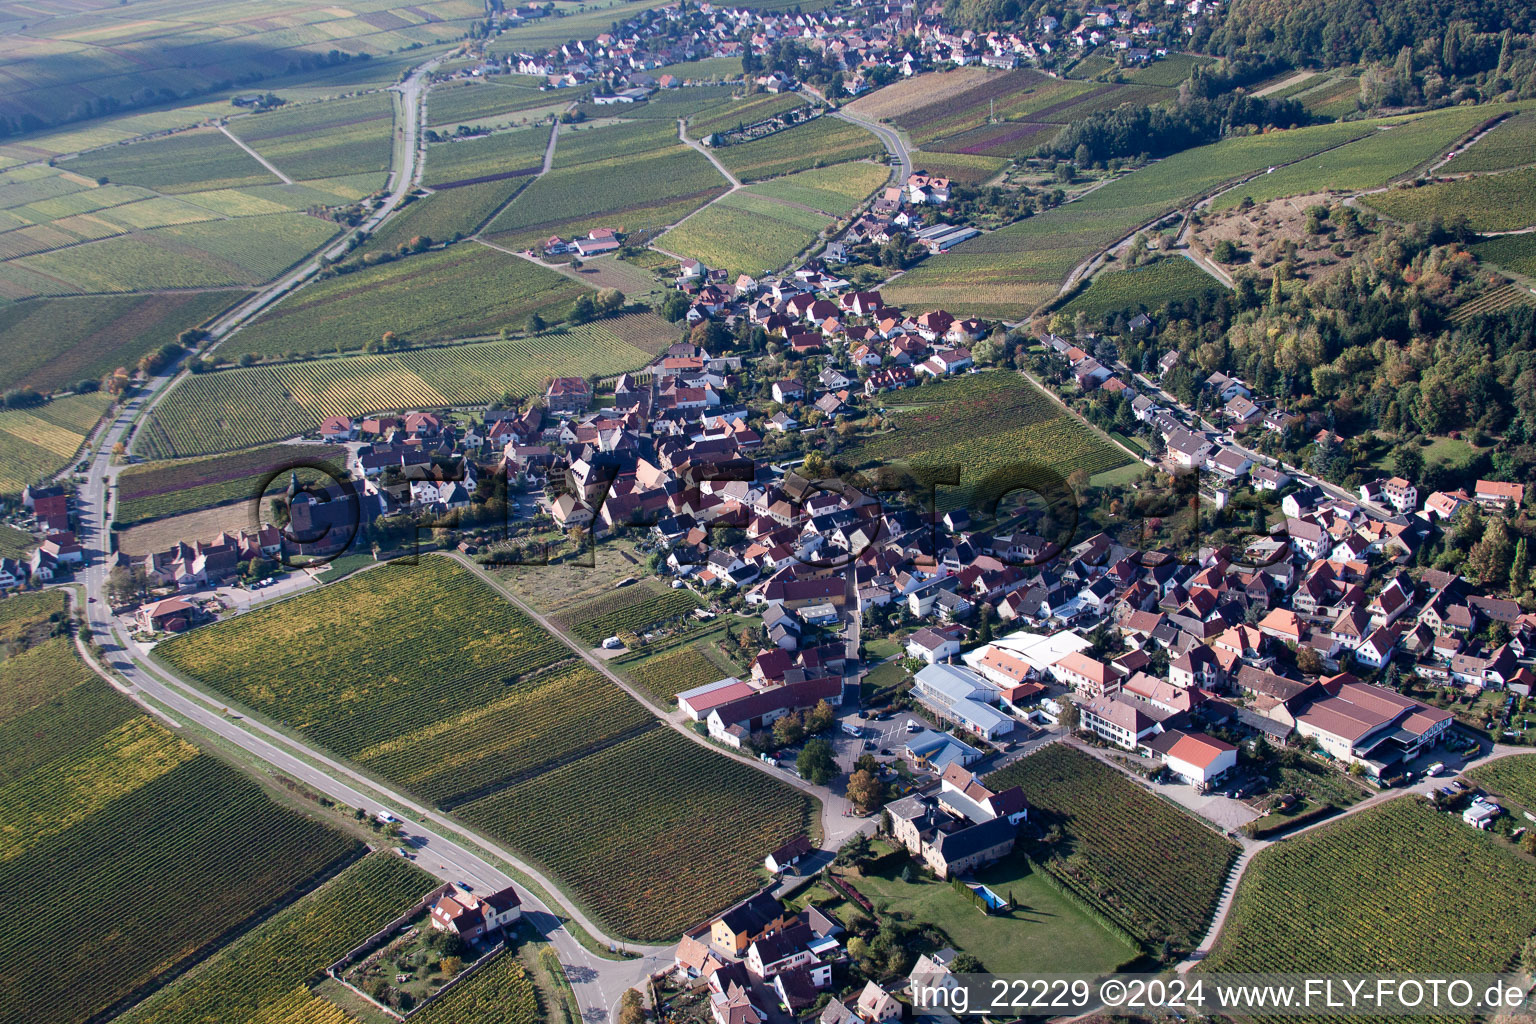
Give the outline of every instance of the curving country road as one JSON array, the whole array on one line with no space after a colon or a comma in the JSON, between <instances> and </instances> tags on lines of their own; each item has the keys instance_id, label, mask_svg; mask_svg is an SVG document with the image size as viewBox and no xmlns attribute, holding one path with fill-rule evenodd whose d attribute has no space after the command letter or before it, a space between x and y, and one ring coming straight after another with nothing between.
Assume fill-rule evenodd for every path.
<instances>
[{"instance_id":1,"label":"curving country road","mask_svg":"<svg viewBox=\"0 0 1536 1024\"><path fill-rule=\"evenodd\" d=\"M111 548L108 530L114 446L124 441L135 421L174 385L180 374L175 366L151 379L98 430L86 480L77 492L78 538L87 555L86 567L76 577L85 589L82 633L76 640L81 655L98 673L154 714L179 724L192 723L333 800L374 813L385 810L399 818L418 865L443 881L466 882L485 892L515 884L531 922L557 948L584 1020L596 1024L616 1016L621 994L670 960L670 947L628 946L640 958L608 962L589 953L563 924L561 915L575 919L600 942L614 944L576 908L555 910L493 863L492 856L537 880L549 892L559 892L552 883L504 850L476 835L467 842L465 829L270 727L235 715L172 674L133 657L131 647L115 630L106 598L106 556ZM374 230L397 208L419 179L422 158L420 134L422 100L431 74L444 57L425 62L392 89L399 94L402 115L388 195L364 222L322 251L325 258L340 258L355 234ZM221 316L209 329L213 347L321 269L321 255L315 256ZM105 667L92 656L90 642L107 652Z\"/></svg>"},{"instance_id":2,"label":"curving country road","mask_svg":"<svg viewBox=\"0 0 1536 1024\"><path fill-rule=\"evenodd\" d=\"M864 128L877 136L894 160L895 180L898 184L905 183L912 172L913 166L909 151L896 131L880 123L849 112L845 108L832 112L832 116Z\"/></svg>"}]
</instances>

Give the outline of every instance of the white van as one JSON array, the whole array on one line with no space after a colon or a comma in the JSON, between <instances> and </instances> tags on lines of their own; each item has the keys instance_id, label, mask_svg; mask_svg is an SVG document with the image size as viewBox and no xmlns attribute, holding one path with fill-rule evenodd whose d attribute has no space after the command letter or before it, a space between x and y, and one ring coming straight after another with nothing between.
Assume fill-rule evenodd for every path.
<instances>
[{"instance_id":1,"label":"white van","mask_svg":"<svg viewBox=\"0 0 1536 1024\"><path fill-rule=\"evenodd\" d=\"M841 728L845 733L853 737L863 737L863 729L859 726L851 723L843 722Z\"/></svg>"},{"instance_id":2,"label":"white van","mask_svg":"<svg viewBox=\"0 0 1536 1024\"><path fill-rule=\"evenodd\" d=\"M905 726L906 732L911 733L921 731L923 727L920 723L912 719L908 719Z\"/></svg>"},{"instance_id":3,"label":"white van","mask_svg":"<svg viewBox=\"0 0 1536 1024\"><path fill-rule=\"evenodd\" d=\"M1444 770L1445 766L1442 762L1436 762L1427 767L1424 773L1426 777L1436 777Z\"/></svg>"}]
</instances>

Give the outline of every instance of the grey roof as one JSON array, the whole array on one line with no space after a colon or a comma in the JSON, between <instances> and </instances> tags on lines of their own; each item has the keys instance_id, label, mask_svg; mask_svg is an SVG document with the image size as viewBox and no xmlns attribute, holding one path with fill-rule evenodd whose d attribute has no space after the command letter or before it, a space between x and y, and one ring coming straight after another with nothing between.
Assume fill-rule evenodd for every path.
<instances>
[{"instance_id":1,"label":"grey roof","mask_svg":"<svg viewBox=\"0 0 1536 1024\"><path fill-rule=\"evenodd\" d=\"M1009 823L1006 817L998 817L962 830L938 837L933 845L947 862L952 862L992 848L1016 836L1015 826Z\"/></svg>"}]
</instances>

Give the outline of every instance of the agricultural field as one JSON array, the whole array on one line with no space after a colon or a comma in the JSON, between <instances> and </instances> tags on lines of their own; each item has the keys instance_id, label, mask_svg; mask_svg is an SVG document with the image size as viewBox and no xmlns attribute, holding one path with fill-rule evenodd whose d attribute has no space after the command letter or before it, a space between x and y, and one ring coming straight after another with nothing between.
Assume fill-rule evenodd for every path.
<instances>
[{"instance_id":1,"label":"agricultural field","mask_svg":"<svg viewBox=\"0 0 1536 1024\"><path fill-rule=\"evenodd\" d=\"M418 237L430 238L434 241L448 241L473 234L530 182L531 178L526 176L501 179L436 191L424 197L415 199L385 222L382 228L370 236L360 251L366 254L394 250Z\"/></svg>"},{"instance_id":2,"label":"agricultural field","mask_svg":"<svg viewBox=\"0 0 1536 1024\"><path fill-rule=\"evenodd\" d=\"M765 120L783 112L807 106L805 98L797 94L758 94L739 99L732 99L723 95L718 103L690 117L688 121L688 132L691 138L701 140L714 133L724 132Z\"/></svg>"},{"instance_id":3,"label":"agricultural field","mask_svg":"<svg viewBox=\"0 0 1536 1024\"><path fill-rule=\"evenodd\" d=\"M852 109L891 120L925 150L996 158L1022 155L1050 139L1065 124L1096 110L1109 109L1124 103L1149 104L1173 97L1173 91L1150 83L1131 85L1107 84L1056 78L1028 69L998 71L963 69L938 76L926 75L886 87L872 97L854 102Z\"/></svg>"},{"instance_id":4,"label":"agricultural field","mask_svg":"<svg viewBox=\"0 0 1536 1024\"><path fill-rule=\"evenodd\" d=\"M721 107L731 102L734 87L726 85L681 88L661 91L653 94L647 102L628 105L622 108L623 118L639 120L658 119L674 123L677 118L689 118ZM614 115L615 107L598 105L589 101L581 104L578 109L589 118L606 118ZM679 65L669 65L665 73L679 75ZM735 61L739 69L739 59L725 58Z\"/></svg>"},{"instance_id":5,"label":"agricultural field","mask_svg":"<svg viewBox=\"0 0 1536 1024\"><path fill-rule=\"evenodd\" d=\"M667 66L666 71L683 82L721 81L741 78L743 71L743 63L740 57L716 57L684 62Z\"/></svg>"},{"instance_id":6,"label":"agricultural field","mask_svg":"<svg viewBox=\"0 0 1536 1024\"><path fill-rule=\"evenodd\" d=\"M111 396L98 392L59 398L34 408L0 411L0 494L15 494L28 484L51 477L70 463L78 453L92 429L111 403Z\"/></svg>"},{"instance_id":7,"label":"agricultural field","mask_svg":"<svg viewBox=\"0 0 1536 1024\"><path fill-rule=\"evenodd\" d=\"M61 169L86 177L121 184L135 185L170 194L278 183L277 178L217 128L199 128L159 138L95 150L59 164Z\"/></svg>"},{"instance_id":8,"label":"agricultural field","mask_svg":"<svg viewBox=\"0 0 1536 1024\"><path fill-rule=\"evenodd\" d=\"M883 146L871 132L855 124L830 116L823 116L762 138L717 149L715 155L741 181L752 182L809 169L872 157L884 153Z\"/></svg>"},{"instance_id":9,"label":"agricultural field","mask_svg":"<svg viewBox=\"0 0 1536 1024\"><path fill-rule=\"evenodd\" d=\"M361 843L279 806L242 773L177 738L78 662L67 637L39 642L0 661L0 823L0 892L8 909L0 913L0 1018L48 1024L92 1018L193 959L249 920L285 903L363 852ZM7 609L8 629L19 628L18 616L52 614L47 602L34 605L14 598L20 609ZM51 905L72 923L61 937L54 916L35 913L36 893L48 891Z\"/></svg>"},{"instance_id":10,"label":"agricultural field","mask_svg":"<svg viewBox=\"0 0 1536 1024\"><path fill-rule=\"evenodd\" d=\"M1371 124L1354 121L1230 139L1189 150L1116 178L1079 199L966 242L945 255L927 260L881 290L889 301L908 306L951 308L981 315L1017 318L1055 295L1071 270L1114 242L1229 180L1319 152L1370 132Z\"/></svg>"},{"instance_id":11,"label":"agricultural field","mask_svg":"<svg viewBox=\"0 0 1536 1024\"><path fill-rule=\"evenodd\" d=\"M648 120L597 121L575 126L562 126L553 163L553 168L568 169L580 164L632 157L657 151L680 148L675 122Z\"/></svg>"},{"instance_id":12,"label":"agricultural field","mask_svg":"<svg viewBox=\"0 0 1536 1024\"><path fill-rule=\"evenodd\" d=\"M310 994L309 980L403 911L437 884L437 880L387 850L365 858L234 942L120 1018L126 1024L201 1024L208 1021L239 1022L276 1019L312 1024L346 1024L350 1019L322 998Z\"/></svg>"},{"instance_id":13,"label":"agricultural field","mask_svg":"<svg viewBox=\"0 0 1536 1024\"><path fill-rule=\"evenodd\" d=\"M156 656L230 698L300 730L316 742L423 793L547 867L618 933L637 938L662 938L751 888L762 852L808 827L809 801L754 769L682 738L581 663L569 662L569 649L507 603L471 571L444 557L427 556L414 566L396 563L362 572L315 591L159 644ZM290 653L280 660L262 656L276 643ZM683 857L682 850L711 849L711 858ZM562 810L555 816L543 810L556 793ZM617 779L627 792L614 800Z\"/></svg>"},{"instance_id":14,"label":"agricultural field","mask_svg":"<svg viewBox=\"0 0 1536 1024\"><path fill-rule=\"evenodd\" d=\"M305 180L388 170L392 159L394 127L394 94L376 92L345 99L295 105L230 121L229 131L292 179Z\"/></svg>"},{"instance_id":15,"label":"agricultural field","mask_svg":"<svg viewBox=\"0 0 1536 1024\"><path fill-rule=\"evenodd\" d=\"M600 644L605 638L624 633L643 633L654 626L687 615L702 603L689 589L670 589L651 579L639 583L620 588L561 612L557 619L567 631L594 645Z\"/></svg>"},{"instance_id":16,"label":"agricultural field","mask_svg":"<svg viewBox=\"0 0 1536 1024\"><path fill-rule=\"evenodd\" d=\"M155 658L267 716L285 722L330 749L350 757L378 751L378 745L483 708L508 695L527 676L569 657L567 648L500 598L472 572L443 557L423 557L419 565L389 563L316 591L179 636L156 646ZM279 647L285 652L282 660L263 656Z\"/></svg>"},{"instance_id":17,"label":"agricultural field","mask_svg":"<svg viewBox=\"0 0 1536 1024\"><path fill-rule=\"evenodd\" d=\"M226 455L164 463L150 463L128 466L119 473L114 523L121 527L214 506L250 500L265 482L265 494L282 490L288 485L288 469L301 464L327 463L337 477L345 474L345 453L309 445L278 445Z\"/></svg>"},{"instance_id":18,"label":"agricultural field","mask_svg":"<svg viewBox=\"0 0 1536 1024\"><path fill-rule=\"evenodd\" d=\"M1536 811L1536 755L1518 755L1487 763L1477 767L1468 773L1468 778L1499 796L1515 802L1525 809Z\"/></svg>"},{"instance_id":19,"label":"agricultural field","mask_svg":"<svg viewBox=\"0 0 1536 1024\"><path fill-rule=\"evenodd\" d=\"M1189 816L1090 755L1056 743L987 777L986 785L997 790L1020 784L1031 804L1061 828L1066 841L1054 850L1046 867L1097 910L1147 942L1166 939L1179 949L1193 948L1203 934L1239 848L1200 820ZM1330 857L1312 864L1333 862Z\"/></svg>"},{"instance_id":20,"label":"agricultural field","mask_svg":"<svg viewBox=\"0 0 1536 1024\"><path fill-rule=\"evenodd\" d=\"M808 170L763 182L744 190L749 194L801 205L834 217L845 217L890 178L890 169L887 165L855 161L848 163Z\"/></svg>"},{"instance_id":21,"label":"agricultural field","mask_svg":"<svg viewBox=\"0 0 1536 1024\"><path fill-rule=\"evenodd\" d=\"M501 177L512 177L534 174L541 168L550 133L549 127L538 125L476 138L434 144L428 147L423 184L433 188L476 183Z\"/></svg>"},{"instance_id":22,"label":"agricultural field","mask_svg":"<svg viewBox=\"0 0 1536 1024\"><path fill-rule=\"evenodd\" d=\"M662 941L757 888L757 871L766 852L812 827L813 804L808 798L748 764L719 754L662 726L554 769L534 780L458 809L464 821L507 843L570 884L581 903L611 930L637 940Z\"/></svg>"},{"instance_id":23,"label":"agricultural field","mask_svg":"<svg viewBox=\"0 0 1536 1024\"><path fill-rule=\"evenodd\" d=\"M1057 405L1021 375L996 369L880 396L878 402L887 408L886 419L894 428L861 437L841 447L836 458L856 467L905 461L917 466L961 467L961 486L939 491L939 500L948 508L962 505L980 513L995 495L984 483L988 474L1018 461L1043 466L1063 479L1080 468L1091 475L1126 463L1127 457Z\"/></svg>"},{"instance_id":24,"label":"agricultural field","mask_svg":"<svg viewBox=\"0 0 1536 1024\"><path fill-rule=\"evenodd\" d=\"M999 76L995 71L974 64L900 80L859 97L847 105L849 110L865 118L882 121L896 120L926 107L952 103Z\"/></svg>"},{"instance_id":25,"label":"agricultural field","mask_svg":"<svg viewBox=\"0 0 1536 1024\"><path fill-rule=\"evenodd\" d=\"M1190 76L1196 67L1208 66L1215 62L1215 58L1185 53L1172 53L1147 65L1121 72L1125 81L1135 84L1176 88Z\"/></svg>"},{"instance_id":26,"label":"agricultural field","mask_svg":"<svg viewBox=\"0 0 1536 1024\"><path fill-rule=\"evenodd\" d=\"M547 376L593 373L611 374L638 368L677 337L677 331L653 314L629 314L531 337L392 353L225 370L186 378L162 399L137 435L134 451L152 458L179 458L249 447L313 432L326 416L429 407L484 405L509 393L524 396L541 393Z\"/></svg>"},{"instance_id":27,"label":"agricultural field","mask_svg":"<svg viewBox=\"0 0 1536 1024\"><path fill-rule=\"evenodd\" d=\"M755 277L784 266L816 240L820 232L832 224L832 219L816 212L742 191L723 197L656 239L655 244L666 251L698 259L707 266L726 269L732 276L745 273Z\"/></svg>"},{"instance_id":28,"label":"agricultural field","mask_svg":"<svg viewBox=\"0 0 1536 1024\"><path fill-rule=\"evenodd\" d=\"M1496 237L1476 244L1471 248L1481 261L1491 263L1511 272L1536 278L1536 234L1518 234Z\"/></svg>"},{"instance_id":29,"label":"agricultural field","mask_svg":"<svg viewBox=\"0 0 1536 1024\"><path fill-rule=\"evenodd\" d=\"M12 75L0 107L0 117L18 119L27 114L48 126L77 119L86 106L99 101L132 103L132 93L202 95L231 82L261 81L293 99L312 88L337 93L363 85L388 86L405 68L425 61L433 48L461 41L473 22L484 19L484 8L469 0L434 0L414 6L391 0L368 0L347 6L297 5L282 9L280 17L241 19L226 5L208 5L191 11L173 0L147 0L127 8L105 8L83 19L73 9L41 8L27 17L28 33L7 35L0 56ZM153 111L129 117L151 131L168 112ZM99 131L113 141L112 122L92 121L75 134ZM324 66L327 52L373 57ZM228 92L221 92L221 113L229 112Z\"/></svg>"},{"instance_id":30,"label":"agricultural field","mask_svg":"<svg viewBox=\"0 0 1536 1024\"><path fill-rule=\"evenodd\" d=\"M534 778L545 770L659 726L646 708L584 664L576 663L535 676L517 685L503 687L500 694L481 694L488 702L370 745L356 752L354 759L374 772L410 788L446 811Z\"/></svg>"},{"instance_id":31,"label":"agricultural field","mask_svg":"<svg viewBox=\"0 0 1536 1024\"><path fill-rule=\"evenodd\" d=\"M210 288L259 284L270 280L333 237L338 231L337 223L302 213L290 212L160 227L15 259L7 265L45 279L31 291L35 294L69 294L83 292L122 292L145 289Z\"/></svg>"},{"instance_id":32,"label":"agricultural field","mask_svg":"<svg viewBox=\"0 0 1536 1024\"><path fill-rule=\"evenodd\" d=\"M512 115L520 111L546 106L559 101L558 95L527 86L504 84L493 79L437 84L428 95L425 123L432 127L449 129L461 123L503 118L510 122Z\"/></svg>"},{"instance_id":33,"label":"agricultural field","mask_svg":"<svg viewBox=\"0 0 1536 1024\"><path fill-rule=\"evenodd\" d=\"M979 185L996 176L1007 164L1005 158L946 152L912 151L910 155L914 167L918 172L950 178L953 182L969 185Z\"/></svg>"},{"instance_id":34,"label":"agricultural field","mask_svg":"<svg viewBox=\"0 0 1536 1024\"><path fill-rule=\"evenodd\" d=\"M247 352L265 356L357 350L391 332L412 344L494 333L504 326L519 330L535 311L551 321L563 319L570 302L585 290L562 274L470 242L315 281L293 293L229 339L219 353L232 358Z\"/></svg>"},{"instance_id":35,"label":"agricultural field","mask_svg":"<svg viewBox=\"0 0 1536 1024\"><path fill-rule=\"evenodd\" d=\"M1216 211L1238 205L1246 196L1258 203L1283 196L1327 190L1354 191L1378 187L1430 161L1489 118L1488 108L1451 108L1408 120L1357 121L1350 124L1373 127L1374 131L1360 139L1268 173L1216 197L1211 205Z\"/></svg>"},{"instance_id":36,"label":"agricultural field","mask_svg":"<svg viewBox=\"0 0 1536 1024\"><path fill-rule=\"evenodd\" d=\"M567 134L562 132L556 153L555 169L536 180L486 226L483 233L494 242L515 249L536 245L552 234L575 238L597 227L608 227L630 236L626 241L635 242L635 236L673 225L726 190L726 182L704 156L675 142L675 125L672 145L630 157L614 156L585 160L573 166L567 162ZM602 128L573 134L577 137L624 130L620 128Z\"/></svg>"},{"instance_id":37,"label":"agricultural field","mask_svg":"<svg viewBox=\"0 0 1536 1024\"><path fill-rule=\"evenodd\" d=\"M121 366L132 366L142 355L175 338L184 329L198 326L244 297L243 291L212 292L131 296L100 296L24 301L0 308L0 390L23 386L46 393L71 386L80 379L97 380Z\"/></svg>"},{"instance_id":38,"label":"agricultural field","mask_svg":"<svg viewBox=\"0 0 1536 1024\"><path fill-rule=\"evenodd\" d=\"M1297 100L1311 113L1319 117L1337 119L1344 117L1359 110L1360 79L1349 75L1332 75L1289 97Z\"/></svg>"},{"instance_id":39,"label":"agricultural field","mask_svg":"<svg viewBox=\"0 0 1536 1024\"><path fill-rule=\"evenodd\" d=\"M1491 835L1466 827L1455 815L1436 813L1417 798L1396 799L1263 850L1248 868L1216 947L1201 968L1216 971L1414 972L1493 973L1508 969L1536 925L1536 907L1526 896L1536 885L1536 866ZM1476 886L1446 884L1452 879L1477 879ZM1348 870L1318 870L1319 865L1348 865Z\"/></svg>"},{"instance_id":40,"label":"agricultural field","mask_svg":"<svg viewBox=\"0 0 1536 1024\"><path fill-rule=\"evenodd\" d=\"M1478 231L1504 231L1515 230L1536 224L1536 168L1489 175L1482 175L1416 187L1401 187L1362 197L1361 202L1395 220L1408 222L1464 215L1472 229Z\"/></svg>"},{"instance_id":41,"label":"agricultural field","mask_svg":"<svg viewBox=\"0 0 1536 1024\"><path fill-rule=\"evenodd\" d=\"M0 557L6 557L20 559L26 556L33 547L37 546L36 540L28 533L5 524L0 524Z\"/></svg>"},{"instance_id":42,"label":"agricultural field","mask_svg":"<svg viewBox=\"0 0 1536 1024\"><path fill-rule=\"evenodd\" d=\"M1504 283L1490 288L1482 294L1459 305L1449 312L1448 318L1454 322L1463 323L1479 315L1501 312L1514 306L1536 304L1536 298L1527 288L1511 283Z\"/></svg>"},{"instance_id":43,"label":"agricultural field","mask_svg":"<svg viewBox=\"0 0 1536 1024\"><path fill-rule=\"evenodd\" d=\"M1072 316L1081 311L1096 321L1117 312L1153 311L1172 301L1187 301L1211 291L1226 291L1225 287L1193 262L1179 255L1156 260L1136 268L1100 273L1093 278L1091 284L1061 308L1061 312Z\"/></svg>"},{"instance_id":44,"label":"agricultural field","mask_svg":"<svg viewBox=\"0 0 1536 1024\"><path fill-rule=\"evenodd\" d=\"M612 9L616 4L599 1L595 3L579 5L573 13L573 5L557 6L555 16L531 20L526 24L501 32L490 43L487 50L494 54L542 51L562 45L572 39L593 39L598 33L608 32L620 13ZM623 17L632 17L640 11L661 6L666 0L636 0L624 4Z\"/></svg>"},{"instance_id":45,"label":"agricultural field","mask_svg":"<svg viewBox=\"0 0 1536 1024\"><path fill-rule=\"evenodd\" d=\"M1523 167L1536 162L1533 151L1536 146L1536 110L1526 110L1504 119L1484 135L1465 147L1438 169L1439 173L1453 174L1507 170Z\"/></svg>"},{"instance_id":46,"label":"agricultural field","mask_svg":"<svg viewBox=\"0 0 1536 1024\"><path fill-rule=\"evenodd\" d=\"M627 668L627 673L639 687L659 703L666 707L673 704L677 693L723 678L725 674L694 645L687 645L643 660Z\"/></svg>"},{"instance_id":47,"label":"agricultural field","mask_svg":"<svg viewBox=\"0 0 1536 1024\"><path fill-rule=\"evenodd\" d=\"M427 1024L539 1024L559 1018L540 1005L538 992L527 967L514 950L506 949L492 962L414 1015L412 1019Z\"/></svg>"}]
</instances>

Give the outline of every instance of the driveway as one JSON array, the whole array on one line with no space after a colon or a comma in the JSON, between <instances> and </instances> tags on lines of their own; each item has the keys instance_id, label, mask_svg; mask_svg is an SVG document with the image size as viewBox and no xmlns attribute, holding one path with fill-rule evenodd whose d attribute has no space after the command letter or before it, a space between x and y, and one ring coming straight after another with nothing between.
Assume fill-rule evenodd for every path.
<instances>
[{"instance_id":1,"label":"driveway","mask_svg":"<svg viewBox=\"0 0 1536 1024\"><path fill-rule=\"evenodd\" d=\"M1229 831L1237 830L1247 823L1260 817L1259 813L1241 801L1229 798L1215 790L1202 794L1192 786L1185 784L1156 784L1154 790L1185 807L1193 813Z\"/></svg>"}]
</instances>

